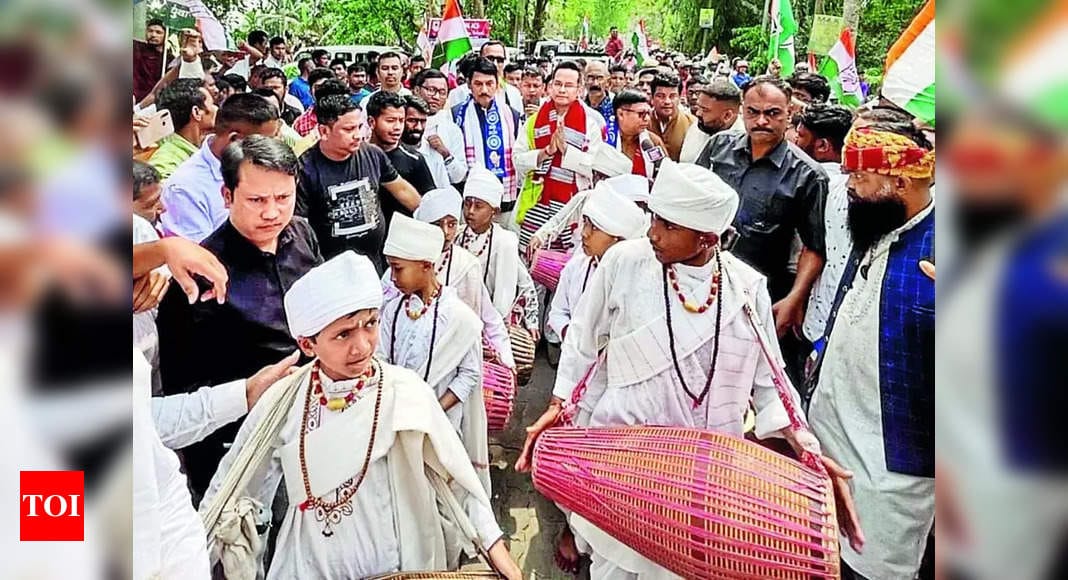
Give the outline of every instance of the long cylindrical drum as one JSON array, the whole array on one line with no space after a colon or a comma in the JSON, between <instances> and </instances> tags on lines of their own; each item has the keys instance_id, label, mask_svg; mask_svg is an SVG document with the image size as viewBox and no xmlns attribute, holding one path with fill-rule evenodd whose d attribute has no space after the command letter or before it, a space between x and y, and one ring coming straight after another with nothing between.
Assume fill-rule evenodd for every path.
<instances>
[{"instance_id":1,"label":"long cylindrical drum","mask_svg":"<svg viewBox=\"0 0 1068 580\"><path fill-rule=\"evenodd\" d=\"M508 332L514 360L516 365L517 381L520 386L528 383L532 377L536 350L536 345L530 332L524 328L516 325L508 325Z\"/></svg>"},{"instance_id":2,"label":"long cylindrical drum","mask_svg":"<svg viewBox=\"0 0 1068 580\"><path fill-rule=\"evenodd\" d=\"M544 286L553 291L557 288L562 270L570 258L570 254L565 252L553 250L540 249L535 252L530 272L532 279L536 282Z\"/></svg>"},{"instance_id":3,"label":"long cylindrical drum","mask_svg":"<svg viewBox=\"0 0 1068 580\"><path fill-rule=\"evenodd\" d=\"M493 571L485 571L471 570L469 571L443 572L400 572L379 576L372 577L370 580L473 580L498 579L502 577Z\"/></svg>"},{"instance_id":4,"label":"long cylindrical drum","mask_svg":"<svg viewBox=\"0 0 1068 580\"><path fill-rule=\"evenodd\" d=\"M738 437L695 429L660 427L574 428L557 427L542 433L534 449L533 480L537 491L583 518L648 559L685 578L820 579L839 578L839 547L833 488L830 479L798 462Z\"/></svg>"},{"instance_id":5,"label":"long cylindrical drum","mask_svg":"<svg viewBox=\"0 0 1068 580\"><path fill-rule=\"evenodd\" d=\"M483 394L487 416L487 428L489 432L497 432L505 430L512 415L516 389L515 377L511 370L504 366L490 362L483 362Z\"/></svg>"}]
</instances>

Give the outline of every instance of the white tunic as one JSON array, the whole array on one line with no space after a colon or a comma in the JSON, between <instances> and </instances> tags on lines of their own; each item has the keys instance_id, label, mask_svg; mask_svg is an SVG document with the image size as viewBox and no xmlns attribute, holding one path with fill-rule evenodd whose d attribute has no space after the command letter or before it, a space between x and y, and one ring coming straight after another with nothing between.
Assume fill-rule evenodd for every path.
<instances>
[{"instance_id":1,"label":"white tunic","mask_svg":"<svg viewBox=\"0 0 1068 580\"><path fill-rule=\"evenodd\" d=\"M528 329L537 329L539 308L535 286L519 255L519 242L516 234L494 224L485 233L464 235L469 231L465 225L458 232L454 243L475 255L479 260L485 274L485 285L491 296L493 305L507 323L510 317L511 311L518 297L524 297L526 301L523 318L524 324Z\"/></svg>"},{"instance_id":2,"label":"white tunic","mask_svg":"<svg viewBox=\"0 0 1068 580\"><path fill-rule=\"evenodd\" d=\"M812 431L819 439L826 454L854 473L851 486L858 516L867 541L862 554L855 552L843 538L841 556L855 571L869 578L911 578L918 571L934 517L934 479L890 472L886 466L883 435L881 399L879 395L879 316L883 284L891 246L899 236L927 217L934 207L934 202L900 228L880 239L871 250L867 277L857 275L839 310L830 345L821 368L820 380L810 403L809 416Z\"/></svg>"},{"instance_id":3,"label":"white tunic","mask_svg":"<svg viewBox=\"0 0 1068 580\"><path fill-rule=\"evenodd\" d=\"M460 128L453 119L450 110L446 108L428 117L424 135L423 145L426 145L426 139L433 135L439 136L453 158L452 163L445 164L446 174L448 178L448 183L456 184L462 182L466 178L468 170L466 162L464 136ZM446 186L439 183L435 177L435 182L439 188Z\"/></svg>"},{"instance_id":4,"label":"white tunic","mask_svg":"<svg viewBox=\"0 0 1068 580\"><path fill-rule=\"evenodd\" d=\"M560 279L547 316L547 338L552 342L562 342L564 331L570 323L572 315L584 290L596 269L593 259L580 251L571 257L561 272Z\"/></svg>"}]
</instances>

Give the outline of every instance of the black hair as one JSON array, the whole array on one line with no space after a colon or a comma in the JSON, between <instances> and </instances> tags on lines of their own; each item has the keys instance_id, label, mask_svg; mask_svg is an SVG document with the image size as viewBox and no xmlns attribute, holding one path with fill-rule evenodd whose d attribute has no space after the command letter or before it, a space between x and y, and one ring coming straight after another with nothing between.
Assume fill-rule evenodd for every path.
<instances>
[{"instance_id":1,"label":"black hair","mask_svg":"<svg viewBox=\"0 0 1068 580\"><path fill-rule=\"evenodd\" d=\"M296 176L298 167L298 160L292 149L280 140L260 135L250 135L227 146L221 157L221 172L225 187L232 192L236 190L239 185L240 177L240 166L246 161L256 166L272 171L283 173L290 176Z\"/></svg>"},{"instance_id":2,"label":"black hair","mask_svg":"<svg viewBox=\"0 0 1068 580\"><path fill-rule=\"evenodd\" d=\"M699 92L715 100L740 105L742 94L741 90L731 82L724 78L718 78L707 84Z\"/></svg>"},{"instance_id":3,"label":"black hair","mask_svg":"<svg viewBox=\"0 0 1068 580\"><path fill-rule=\"evenodd\" d=\"M856 118L875 123L911 123L913 118L911 115L903 110L893 107L877 107L879 106L868 109L858 109L856 113Z\"/></svg>"},{"instance_id":4,"label":"black hair","mask_svg":"<svg viewBox=\"0 0 1068 580\"><path fill-rule=\"evenodd\" d=\"M220 92L232 89L231 84L224 78L220 77L215 80L215 84L216 90Z\"/></svg>"},{"instance_id":5,"label":"black hair","mask_svg":"<svg viewBox=\"0 0 1068 580\"><path fill-rule=\"evenodd\" d=\"M159 18L152 18L146 22L145 28L153 26L158 26L165 29L167 28L163 20Z\"/></svg>"},{"instance_id":6,"label":"black hair","mask_svg":"<svg viewBox=\"0 0 1068 580\"><path fill-rule=\"evenodd\" d=\"M495 64L487 58L481 57L476 57L470 68L470 74L464 76L470 81L476 73L492 76L495 80L497 77L497 69Z\"/></svg>"},{"instance_id":7,"label":"black hair","mask_svg":"<svg viewBox=\"0 0 1068 580\"><path fill-rule=\"evenodd\" d=\"M426 101L419 97L414 95L409 95L404 98L406 108L413 108L415 109L424 115L430 115L430 111L429 106Z\"/></svg>"},{"instance_id":8,"label":"black hair","mask_svg":"<svg viewBox=\"0 0 1068 580\"><path fill-rule=\"evenodd\" d=\"M650 93L654 95L658 88L672 88L681 91L682 83L678 76L673 74L662 74L656 74L650 84Z\"/></svg>"},{"instance_id":9,"label":"black hair","mask_svg":"<svg viewBox=\"0 0 1068 580\"><path fill-rule=\"evenodd\" d=\"M271 38L268 44L269 48L273 48L278 45L285 44L285 39L281 36L276 36Z\"/></svg>"},{"instance_id":10,"label":"black hair","mask_svg":"<svg viewBox=\"0 0 1068 580\"><path fill-rule=\"evenodd\" d=\"M447 76L439 70L431 68L425 68L417 73L411 80L411 86L414 88L423 86L427 80L434 79L442 79L447 81Z\"/></svg>"},{"instance_id":11,"label":"black hair","mask_svg":"<svg viewBox=\"0 0 1068 580\"><path fill-rule=\"evenodd\" d=\"M513 73L517 71L523 71L523 66L515 63L510 63L505 66L504 71L506 75Z\"/></svg>"},{"instance_id":12,"label":"black hair","mask_svg":"<svg viewBox=\"0 0 1068 580\"><path fill-rule=\"evenodd\" d=\"M347 95L331 95L321 100L316 102L315 112L319 125L329 125L334 123L341 117L353 111L360 110L360 107L352 101L351 97Z\"/></svg>"},{"instance_id":13,"label":"black hair","mask_svg":"<svg viewBox=\"0 0 1068 580\"><path fill-rule=\"evenodd\" d=\"M626 88L617 93L612 102L613 110L618 110L622 107L639 103L649 103L649 98L641 90L630 88Z\"/></svg>"},{"instance_id":14,"label":"black hair","mask_svg":"<svg viewBox=\"0 0 1068 580\"><path fill-rule=\"evenodd\" d=\"M651 74L655 76L661 73L657 67L646 67L638 71L636 76L639 78L644 75Z\"/></svg>"},{"instance_id":15,"label":"black hair","mask_svg":"<svg viewBox=\"0 0 1068 580\"><path fill-rule=\"evenodd\" d=\"M259 126L279 119L279 112L278 108L265 101L262 97L247 93L238 93L227 99L220 107L216 116L216 134L221 134L220 128L228 128L238 123L246 123L250 125Z\"/></svg>"},{"instance_id":16,"label":"black hair","mask_svg":"<svg viewBox=\"0 0 1068 580\"><path fill-rule=\"evenodd\" d=\"M248 45L254 46L267 43L268 41L268 34L262 30L251 30L246 37L246 41Z\"/></svg>"},{"instance_id":17,"label":"black hair","mask_svg":"<svg viewBox=\"0 0 1068 580\"><path fill-rule=\"evenodd\" d=\"M404 109L406 106L405 98L396 93L385 91L379 91L369 97L366 106L366 111L368 116L372 118L378 117L386 108L399 108Z\"/></svg>"},{"instance_id":18,"label":"black hair","mask_svg":"<svg viewBox=\"0 0 1068 580\"><path fill-rule=\"evenodd\" d=\"M329 68L316 68L309 72L307 81L309 86L310 87L323 80L337 78Z\"/></svg>"},{"instance_id":19,"label":"black hair","mask_svg":"<svg viewBox=\"0 0 1068 580\"><path fill-rule=\"evenodd\" d=\"M303 57L298 60L298 71L302 74L310 64L313 68L316 66L311 58L307 57Z\"/></svg>"},{"instance_id":20,"label":"black hair","mask_svg":"<svg viewBox=\"0 0 1068 580\"><path fill-rule=\"evenodd\" d=\"M279 99L277 94L271 89L262 87L258 89L255 89L249 93L258 96L272 99L273 106L277 109L281 110L284 105L284 100Z\"/></svg>"},{"instance_id":21,"label":"black hair","mask_svg":"<svg viewBox=\"0 0 1068 580\"><path fill-rule=\"evenodd\" d=\"M382 61L390 58L394 58L403 63L403 59L399 53L394 51L387 51L382 53L378 57L376 67L380 66Z\"/></svg>"},{"instance_id":22,"label":"black hair","mask_svg":"<svg viewBox=\"0 0 1068 580\"><path fill-rule=\"evenodd\" d=\"M179 130L187 126L192 121L192 109L196 107L205 108L206 94L200 90L205 87L203 80L196 78L183 78L178 79L161 89L157 98L157 108L169 110L175 130Z\"/></svg>"},{"instance_id":23,"label":"black hair","mask_svg":"<svg viewBox=\"0 0 1068 580\"><path fill-rule=\"evenodd\" d=\"M280 78L283 82L283 86L288 86L288 80L285 73L282 69L274 67L267 67L260 75L260 80L261 84L272 78Z\"/></svg>"},{"instance_id":24,"label":"black hair","mask_svg":"<svg viewBox=\"0 0 1068 580\"><path fill-rule=\"evenodd\" d=\"M140 198L145 188L158 183L162 182L162 177L158 170L153 166L142 161L134 159L132 167L133 191L132 199L136 200Z\"/></svg>"},{"instance_id":25,"label":"black hair","mask_svg":"<svg viewBox=\"0 0 1068 580\"><path fill-rule=\"evenodd\" d=\"M313 97L317 100L325 98L331 95L344 95L349 96L349 90L346 82L336 78L330 78L319 85L314 92Z\"/></svg>"},{"instance_id":26,"label":"black hair","mask_svg":"<svg viewBox=\"0 0 1068 580\"><path fill-rule=\"evenodd\" d=\"M876 130L894 133L908 138L915 143L915 145L928 151L934 150L934 146L929 140L923 130L920 129L910 122L875 122L867 127Z\"/></svg>"},{"instance_id":27,"label":"black hair","mask_svg":"<svg viewBox=\"0 0 1068 580\"><path fill-rule=\"evenodd\" d=\"M311 59L317 63L323 55L329 57L329 52L324 49L317 49L311 52Z\"/></svg>"},{"instance_id":28,"label":"black hair","mask_svg":"<svg viewBox=\"0 0 1068 580\"><path fill-rule=\"evenodd\" d=\"M792 88L805 90L813 99L813 103L825 103L829 99L830 93L830 87L827 79L821 75L815 73L805 72L799 72L792 75L787 81Z\"/></svg>"},{"instance_id":29,"label":"black hair","mask_svg":"<svg viewBox=\"0 0 1068 580\"><path fill-rule=\"evenodd\" d=\"M792 100L793 92L788 82L775 76L766 74L754 77L740 89L743 99L747 93L754 88L763 85L769 85L784 93L788 101Z\"/></svg>"},{"instance_id":30,"label":"black hair","mask_svg":"<svg viewBox=\"0 0 1068 580\"><path fill-rule=\"evenodd\" d=\"M852 126L853 120L853 114L848 108L838 105L833 105L821 103L816 103L807 107L800 113L798 123L818 138L824 138L831 142L836 151L841 151L845 138Z\"/></svg>"},{"instance_id":31,"label":"black hair","mask_svg":"<svg viewBox=\"0 0 1068 580\"><path fill-rule=\"evenodd\" d=\"M480 56L484 54L485 48L492 46L499 46L505 49L505 58L507 58L507 50L505 45L502 41L498 40L489 40L483 44L480 48L479 53Z\"/></svg>"},{"instance_id":32,"label":"black hair","mask_svg":"<svg viewBox=\"0 0 1068 580\"><path fill-rule=\"evenodd\" d=\"M365 65L361 62L357 62L348 66L346 70L348 75L351 75L357 72L362 72L367 75L367 70Z\"/></svg>"},{"instance_id":33,"label":"black hair","mask_svg":"<svg viewBox=\"0 0 1068 580\"><path fill-rule=\"evenodd\" d=\"M335 58L329 63L329 67L331 70L335 66L339 64L343 66L347 66L347 62L345 59L341 58Z\"/></svg>"},{"instance_id":34,"label":"black hair","mask_svg":"<svg viewBox=\"0 0 1068 580\"><path fill-rule=\"evenodd\" d=\"M688 88L692 85L706 85L709 83L709 79L703 75L692 75L688 84Z\"/></svg>"},{"instance_id":35,"label":"black hair","mask_svg":"<svg viewBox=\"0 0 1068 580\"><path fill-rule=\"evenodd\" d=\"M628 68L620 64L616 64L609 68L609 75L613 74L617 72L626 73Z\"/></svg>"},{"instance_id":36,"label":"black hair","mask_svg":"<svg viewBox=\"0 0 1068 580\"><path fill-rule=\"evenodd\" d=\"M230 73L221 76L217 83L224 81L237 92L247 92L247 82L241 75Z\"/></svg>"},{"instance_id":37,"label":"black hair","mask_svg":"<svg viewBox=\"0 0 1068 580\"><path fill-rule=\"evenodd\" d=\"M535 77L544 83L544 78L541 72L536 67L528 66L523 70L523 79L528 78Z\"/></svg>"},{"instance_id":38,"label":"black hair","mask_svg":"<svg viewBox=\"0 0 1068 580\"><path fill-rule=\"evenodd\" d=\"M566 60L558 63L554 68L550 76L551 79L555 79L558 72L562 70L571 70L578 73L580 83L582 82L583 74L582 67L577 63L573 61L566 61Z\"/></svg>"},{"instance_id":39,"label":"black hair","mask_svg":"<svg viewBox=\"0 0 1068 580\"><path fill-rule=\"evenodd\" d=\"M426 60L424 56L420 54L417 54L410 57L409 61L409 65L412 63L417 61L426 63Z\"/></svg>"},{"instance_id":40,"label":"black hair","mask_svg":"<svg viewBox=\"0 0 1068 580\"><path fill-rule=\"evenodd\" d=\"M471 52L473 53L468 53L461 57L457 63L457 72L466 79L470 79L476 62L482 58L478 54ZM492 74L496 75L495 64L494 67L494 71Z\"/></svg>"}]
</instances>

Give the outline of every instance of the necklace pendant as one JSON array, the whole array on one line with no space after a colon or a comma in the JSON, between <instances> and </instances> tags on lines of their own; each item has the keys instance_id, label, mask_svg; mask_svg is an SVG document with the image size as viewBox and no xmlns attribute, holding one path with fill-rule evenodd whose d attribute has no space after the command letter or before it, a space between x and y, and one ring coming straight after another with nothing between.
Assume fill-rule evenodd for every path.
<instances>
[{"instance_id":1,"label":"necklace pendant","mask_svg":"<svg viewBox=\"0 0 1068 580\"><path fill-rule=\"evenodd\" d=\"M684 307L688 312L695 313L699 312L699 307L691 302L687 301L684 303Z\"/></svg>"},{"instance_id":2,"label":"necklace pendant","mask_svg":"<svg viewBox=\"0 0 1068 580\"><path fill-rule=\"evenodd\" d=\"M347 402L345 398L333 398L328 400L327 404L327 408L332 411L337 411L342 410L347 407Z\"/></svg>"}]
</instances>

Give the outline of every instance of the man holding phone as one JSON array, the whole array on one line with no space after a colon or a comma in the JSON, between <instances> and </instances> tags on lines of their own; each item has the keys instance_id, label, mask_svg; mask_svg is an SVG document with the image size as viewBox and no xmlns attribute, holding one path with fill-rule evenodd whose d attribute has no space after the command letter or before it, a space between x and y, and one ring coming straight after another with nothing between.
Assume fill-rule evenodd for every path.
<instances>
[{"instance_id":1,"label":"man holding phone","mask_svg":"<svg viewBox=\"0 0 1068 580\"><path fill-rule=\"evenodd\" d=\"M200 79L178 79L160 92L158 105L159 109L169 112L173 134L168 135L159 140L160 146L147 161L159 171L163 179L168 179L182 163L196 153L206 136L214 130L215 120L218 109L211 94Z\"/></svg>"}]
</instances>

